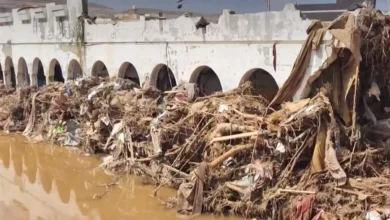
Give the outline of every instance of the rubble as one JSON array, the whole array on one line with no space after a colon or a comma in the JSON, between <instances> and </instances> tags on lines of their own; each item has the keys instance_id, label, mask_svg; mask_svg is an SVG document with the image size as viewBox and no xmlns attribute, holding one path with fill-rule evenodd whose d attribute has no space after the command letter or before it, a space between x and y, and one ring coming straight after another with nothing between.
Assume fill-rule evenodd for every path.
<instances>
[{"instance_id":1,"label":"rubble","mask_svg":"<svg viewBox=\"0 0 390 220\"><path fill-rule=\"evenodd\" d=\"M163 185L178 188L177 197L167 201L166 205L176 206L180 214L193 216L208 212L219 214L235 214L251 217L279 219L383 219L389 216L390 177L389 160L390 115L386 109L390 107L389 73L390 61L387 57L389 45L390 18L373 9L362 9L357 17L347 13L328 25L318 22L314 23L308 31L308 39L305 43L289 78L273 100L265 100L248 82L233 91L202 97L194 84L184 84L164 93L146 85L142 88L127 79L106 79L91 77L65 84L53 83L40 88L28 88L15 91L11 88L0 86L0 128L10 132L18 132L64 146L77 146L90 153L104 153L108 156L103 159L102 167L118 172L131 173L141 176L150 183L157 185L155 196ZM326 63L307 82L303 81L311 51L317 49L326 30L333 36L332 46L333 51ZM307 86L300 100L291 102L296 89L303 83Z\"/></svg>"}]
</instances>

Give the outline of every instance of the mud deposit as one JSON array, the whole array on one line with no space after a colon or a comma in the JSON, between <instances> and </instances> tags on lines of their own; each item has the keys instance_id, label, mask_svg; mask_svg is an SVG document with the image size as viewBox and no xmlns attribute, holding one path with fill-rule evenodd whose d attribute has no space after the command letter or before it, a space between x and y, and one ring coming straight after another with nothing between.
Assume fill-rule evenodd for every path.
<instances>
[{"instance_id":1,"label":"mud deposit","mask_svg":"<svg viewBox=\"0 0 390 220\"><path fill-rule=\"evenodd\" d=\"M173 210L165 210L158 199L153 198L149 195L153 192L153 187L144 185L134 177L124 177L119 180L98 168L100 162L97 157L80 155L79 151L63 148L47 144L30 144L24 137L17 135L0 135L0 219L10 219L14 220L25 219L126 219L155 219L163 220L180 219ZM160 200L163 200L176 194L173 190L163 189L159 191ZM119 184L113 187L104 195L106 191L106 186L118 180ZM215 219L209 216L203 216L195 219Z\"/></svg>"}]
</instances>

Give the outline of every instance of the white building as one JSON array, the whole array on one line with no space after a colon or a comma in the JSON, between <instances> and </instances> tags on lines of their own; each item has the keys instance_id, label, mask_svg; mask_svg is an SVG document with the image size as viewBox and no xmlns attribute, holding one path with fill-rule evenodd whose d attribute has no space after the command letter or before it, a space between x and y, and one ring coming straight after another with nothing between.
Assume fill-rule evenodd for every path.
<instances>
[{"instance_id":1,"label":"white building","mask_svg":"<svg viewBox=\"0 0 390 220\"><path fill-rule=\"evenodd\" d=\"M106 75L130 78L141 85L146 77L150 77L151 83L162 89L168 89L181 82L196 82L205 93L211 93L220 90L224 91L236 88L239 84L248 80L254 80L257 86L264 89L266 95L273 96L288 77L301 47L307 36L306 30L312 21L302 19L298 10L292 5L287 5L282 12L266 12L251 14L235 14L226 9L216 23L212 23L205 27L197 29L195 25L200 18L182 16L176 19L168 20L160 19L148 20L141 16L139 21L113 21L109 19L96 19L96 23L81 17L83 13L87 13L87 0L68 0L67 5L47 4L45 8L14 9L11 13L0 14L0 62L4 83L18 85L30 84L37 85L45 82L71 80L84 75ZM309 74L318 68L326 58L323 47L314 53L307 71Z\"/></svg>"}]
</instances>

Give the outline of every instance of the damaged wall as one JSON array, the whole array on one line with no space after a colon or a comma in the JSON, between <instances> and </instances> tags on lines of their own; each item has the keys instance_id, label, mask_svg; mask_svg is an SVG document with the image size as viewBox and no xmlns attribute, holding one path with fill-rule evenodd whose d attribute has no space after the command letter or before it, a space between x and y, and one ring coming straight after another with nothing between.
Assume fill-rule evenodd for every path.
<instances>
[{"instance_id":1,"label":"damaged wall","mask_svg":"<svg viewBox=\"0 0 390 220\"><path fill-rule=\"evenodd\" d=\"M262 68L274 77L279 86L283 84L290 73L293 64L301 48L302 43L307 38L306 29L311 23L311 21L301 19L300 14L292 5L287 5L282 12L267 12L252 14L231 14L229 10L224 11L217 24L212 23L204 29L196 29L195 25L199 18L190 18L183 16L173 20L145 20L142 16L140 21L128 22L105 20L97 20L96 24L86 25L87 57L87 68L90 73L93 63L99 60L104 60L111 75L116 75L121 64L127 61L132 63L137 70L142 82L144 78L150 75L154 67L160 63L167 64L174 74L177 81L189 81L196 68L205 65L213 69L220 79L224 91L235 88L242 77L249 70L255 68ZM314 55L311 66L315 69L323 63L324 57L323 50ZM276 52L276 72L273 66L274 55L273 57L274 43Z\"/></svg>"},{"instance_id":2,"label":"damaged wall","mask_svg":"<svg viewBox=\"0 0 390 220\"><path fill-rule=\"evenodd\" d=\"M56 5L53 3L48 4L43 8L29 8L13 9L11 13L6 13L0 14L0 60L2 65L5 65L5 61L7 57L12 59L16 74L20 72L18 63L21 58L24 58L27 64L28 74L32 75L34 66L33 62L35 58L39 58L42 63L46 77L49 78L50 64L54 59L58 60L63 72L63 76L66 77L67 73L66 69L70 61L73 59L80 61L84 58L83 53L79 53L77 47L83 46L77 46L76 37L82 33L77 17L81 15L82 8L80 8L79 0L68 0L68 5ZM36 80L30 79L31 83Z\"/></svg>"},{"instance_id":3,"label":"damaged wall","mask_svg":"<svg viewBox=\"0 0 390 220\"><path fill-rule=\"evenodd\" d=\"M11 56L17 73L17 61L22 56L26 61L31 75L33 60L37 57L41 60L46 74L50 69L50 63L54 58L59 61L65 79L67 78L69 62L74 59L81 64L84 74L91 74L92 68L97 61L101 61L106 65L108 73L112 76L117 75L122 64L128 62L132 64L138 73L140 84L144 82L146 77L151 77L152 70L159 64L166 64L172 71L177 82L188 82L196 69L201 66L207 66L214 70L220 81L224 91L236 88L244 74L248 71L255 68L261 68L273 76L279 87L284 83L290 73L295 60L307 36L306 29L312 22L308 20L302 20L299 11L295 10L294 5L287 5L283 11L277 12L265 12L253 14L235 14L226 9L219 19L218 23L212 23L204 28L196 29L195 25L199 18L187 17L183 16L173 20L148 20L143 17L138 21L129 22L98 18L95 23L89 24L86 20L82 26L77 20L83 9L83 0L68 0L68 5L63 6L48 4L46 8L40 9L30 9L18 12L16 8L8 18L0 13L0 39L3 49L0 53L0 58L3 69L6 56ZM326 58L323 48L314 54L310 68L317 69ZM11 42L12 50L4 51L7 42ZM85 32L83 37L80 31L85 24ZM47 18L41 19L41 14L45 14ZM79 41L85 41L85 46L81 45Z\"/></svg>"}]
</instances>

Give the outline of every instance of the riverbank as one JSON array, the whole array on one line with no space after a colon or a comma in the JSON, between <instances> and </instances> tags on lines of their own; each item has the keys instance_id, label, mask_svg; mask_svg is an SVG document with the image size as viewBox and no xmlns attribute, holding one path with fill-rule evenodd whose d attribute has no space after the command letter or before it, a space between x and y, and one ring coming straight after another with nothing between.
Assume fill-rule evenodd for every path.
<instances>
[{"instance_id":1,"label":"riverbank","mask_svg":"<svg viewBox=\"0 0 390 220\"><path fill-rule=\"evenodd\" d=\"M149 185L144 185L137 177L124 175L120 177L108 175L99 167L101 160L94 156L87 156L78 149L61 147L45 143L31 144L29 140L20 135L14 135L0 134L0 218L20 220L31 219L99 219L103 220L116 219L152 219L161 220L180 219L174 210L166 210L162 202L175 195L175 191L164 188L159 192L159 198L151 198L150 195L154 188ZM210 216L202 216L199 220L210 220L215 218ZM230 220L237 220L240 218L226 218Z\"/></svg>"}]
</instances>

